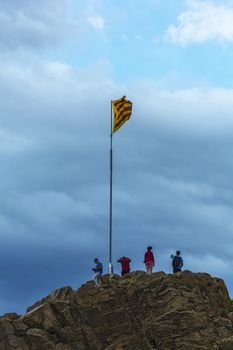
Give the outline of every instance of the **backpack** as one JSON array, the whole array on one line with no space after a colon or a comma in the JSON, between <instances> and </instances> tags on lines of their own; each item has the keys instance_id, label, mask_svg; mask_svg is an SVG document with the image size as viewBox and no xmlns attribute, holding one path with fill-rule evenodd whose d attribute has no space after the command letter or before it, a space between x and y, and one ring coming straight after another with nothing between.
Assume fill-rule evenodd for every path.
<instances>
[{"instance_id":1,"label":"backpack","mask_svg":"<svg viewBox=\"0 0 233 350\"><path fill-rule=\"evenodd\" d=\"M176 268L180 267L181 263L181 257L176 256L173 258L172 265L175 269Z\"/></svg>"}]
</instances>

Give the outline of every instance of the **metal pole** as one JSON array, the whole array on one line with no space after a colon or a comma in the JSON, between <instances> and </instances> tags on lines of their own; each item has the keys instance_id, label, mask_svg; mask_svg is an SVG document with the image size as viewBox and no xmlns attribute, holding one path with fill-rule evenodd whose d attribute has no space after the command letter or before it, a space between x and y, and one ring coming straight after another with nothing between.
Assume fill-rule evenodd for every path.
<instances>
[{"instance_id":1,"label":"metal pole","mask_svg":"<svg viewBox=\"0 0 233 350\"><path fill-rule=\"evenodd\" d=\"M109 264L108 266L109 270L109 274L111 275L113 274L112 255L112 179L113 163L113 159L112 140L112 100L111 103L111 122L110 141L110 205L109 210L110 208L109 225Z\"/></svg>"}]
</instances>

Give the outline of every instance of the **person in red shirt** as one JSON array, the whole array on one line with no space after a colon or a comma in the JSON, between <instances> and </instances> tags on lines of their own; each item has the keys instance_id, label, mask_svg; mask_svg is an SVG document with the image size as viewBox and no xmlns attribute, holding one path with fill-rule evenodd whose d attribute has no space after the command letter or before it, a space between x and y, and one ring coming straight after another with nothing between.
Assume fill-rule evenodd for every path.
<instances>
[{"instance_id":1,"label":"person in red shirt","mask_svg":"<svg viewBox=\"0 0 233 350\"><path fill-rule=\"evenodd\" d=\"M130 265L131 259L128 258L124 256L117 260L118 263L121 263L122 270L121 275L123 276L128 273L130 272Z\"/></svg>"},{"instance_id":2,"label":"person in red shirt","mask_svg":"<svg viewBox=\"0 0 233 350\"><path fill-rule=\"evenodd\" d=\"M152 247L150 246L146 248L148 249L147 250L144 257L144 262L146 266L146 272L149 276L151 274L153 269L154 263L154 256L152 251Z\"/></svg>"}]
</instances>

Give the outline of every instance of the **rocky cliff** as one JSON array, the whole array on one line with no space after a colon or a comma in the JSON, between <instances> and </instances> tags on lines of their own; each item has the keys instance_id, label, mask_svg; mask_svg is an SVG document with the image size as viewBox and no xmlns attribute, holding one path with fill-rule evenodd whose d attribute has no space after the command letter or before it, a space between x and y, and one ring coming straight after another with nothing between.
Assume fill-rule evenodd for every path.
<instances>
[{"instance_id":1,"label":"rocky cliff","mask_svg":"<svg viewBox=\"0 0 233 350\"><path fill-rule=\"evenodd\" d=\"M0 319L0 350L84 350L88 349L93 350L150 350L207 350L233 350L233 306L223 281L205 274L186 271L173 275L158 272L148 277L143 271L138 271L122 277L116 276L110 277L106 275L103 279L103 285L99 288L95 286L93 282L89 282L76 291L69 287L58 289L45 298L28 308L27 313L21 316L13 313L4 315Z\"/></svg>"}]
</instances>

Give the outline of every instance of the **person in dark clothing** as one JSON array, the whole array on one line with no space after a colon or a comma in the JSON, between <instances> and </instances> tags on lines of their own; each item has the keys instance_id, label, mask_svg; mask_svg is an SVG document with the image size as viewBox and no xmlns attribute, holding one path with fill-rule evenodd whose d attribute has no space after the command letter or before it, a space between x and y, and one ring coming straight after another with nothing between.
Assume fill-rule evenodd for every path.
<instances>
[{"instance_id":1,"label":"person in dark clothing","mask_svg":"<svg viewBox=\"0 0 233 350\"><path fill-rule=\"evenodd\" d=\"M126 274L130 272L130 265L131 259L128 258L124 256L117 260L118 263L121 263L122 270L121 273L122 277Z\"/></svg>"},{"instance_id":2,"label":"person in dark clothing","mask_svg":"<svg viewBox=\"0 0 233 350\"><path fill-rule=\"evenodd\" d=\"M176 251L176 255L171 255L173 271L173 273L181 272L183 265L183 260L181 256L179 255L181 254L180 251Z\"/></svg>"}]
</instances>

